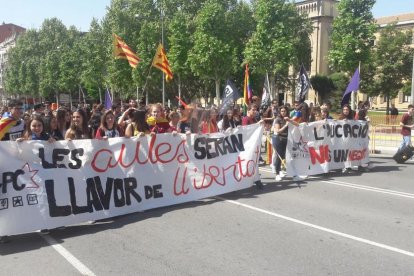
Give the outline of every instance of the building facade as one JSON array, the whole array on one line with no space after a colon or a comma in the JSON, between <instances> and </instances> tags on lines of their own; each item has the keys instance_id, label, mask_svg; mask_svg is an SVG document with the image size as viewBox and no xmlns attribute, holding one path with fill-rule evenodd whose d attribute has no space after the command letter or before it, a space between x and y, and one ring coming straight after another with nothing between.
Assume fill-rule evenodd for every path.
<instances>
[{"instance_id":1,"label":"building facade","mask_svg":"<svg viewBox=\"0 0 414 276\"><path fill-rule=\"evenodd\" d=\"M304 0L296 3L297 10L302 14L307 14L311 21L313 28L313 32L310 37L311 45L312 49L311 54L311 67L308 73L310 77L317 74L328 75L332 73L329 68L328 54L329 50L333 21L338 14L337 9L338 0ZM391 23L396 23L397 28L404 30L414 30L414 13L408 13L406 14L377 18L376 21L380 29ZM368 98L364 93L358 93L357 99L362 101L369 100L373 109L385 109L387 105L383 96ZM401 91L397 98L392 99L391 103L398 108L402 109L406 108L411 99L410 95L405 97ZM308 96L308 100L312 102L317 103L315 91L310 90ZM284 101L291 102L294 98L294 93L288 92ZM379 38L379 31L376 35L377 39Z\"/></svg>"},{"instance_id":2,"label":"building facade","mask_svg":"<svg viewBox=\"0 0 414 276\"><path fill-rule=\"evenodd\" d=\"M404 31L414 31L414 12L412 13L403 14L399 15L377 18L376 21L378 25L380 30L390 24L395 23L397 28ZM403 92L399 92L397 97L391 100L390 104L394 104L398 109L406 109L408 105L412 102L411 96L404 95ZM372 107L375 109L386 109L386 99L382 96L377 96L379 97L374 97L370 99ZM379 31L376 35L377 40L379 37ZM411 46L414 47L414 40ZM413 61L414 63L414 56Z\"/></svg>"},{"instance_id":3,"label":"building facade","mask_svg":"<svg viewBox=\"0 0 414 276\"><path fill-rule=\"evenodd\" d=\"M311 21L313 27L313 31L310 37L311 53L311 63L310 72L308 72L309 77L319 74L324 75L328 75L331 73L328 65L328 55L333 22L334 19L338 14L336 6L338 2L337 0L307 0L296 3L296 7L300 14L307 14ZM293 102L296 94L292 91L285 94L285 102ZM316 94L314 90L310 89L308 96L309 101L317 103Z\"/></svg>"},{"instance_id":4,"label":"building facade","mask_svg":"<svg viewBox=\"0 0 414 276\"><path fill-rule=\"evenodd\" d=\"M6 98L4 88L4 79L5 73L7 69L7 58L9 49L15 46L16 40L19 34L25 32L25 29L19 26L12 24L6 24L4 23L0 25L0 101L5 104Z\"/></svg>"}]
</instances>

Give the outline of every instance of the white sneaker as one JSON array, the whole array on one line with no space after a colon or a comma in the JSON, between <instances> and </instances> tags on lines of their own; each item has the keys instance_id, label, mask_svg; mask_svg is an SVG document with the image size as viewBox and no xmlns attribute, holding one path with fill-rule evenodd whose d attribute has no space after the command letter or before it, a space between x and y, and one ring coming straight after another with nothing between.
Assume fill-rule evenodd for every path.
<instances>
[{"instance_id":1,"label":"white sneaker","mask_svg":"<svg viewBox=\"0 0 414 276\"><path fill-rule=\"evenodd\" d=\"M282 178L285 177L287 174L287 172L282 170L282 172L281 170L279 174Z\"/></svg>"},{"instance_id":2,"label":"white sneaker","mask_svg":"<svg viewBox=\"0 0 414 276\"><path fill-rule=\"evenodd\" d=\"M282 177L280 175L276 175L275 180L278 181L282 181Z\"/></svg>"}]
</instances>

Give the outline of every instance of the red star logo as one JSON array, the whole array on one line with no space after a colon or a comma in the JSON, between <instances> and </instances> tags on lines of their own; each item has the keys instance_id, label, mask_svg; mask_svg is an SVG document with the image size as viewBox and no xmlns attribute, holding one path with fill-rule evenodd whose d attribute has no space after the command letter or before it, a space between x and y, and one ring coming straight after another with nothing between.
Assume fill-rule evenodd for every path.
<instances>
[{"instance_id":1,"label":"red star logo","mask_svg":"<svg viewBox=\"0 0 414 276\"><path fill-rule=\"evenodd\" d=\"M27 162L22 168L22 169L25 173L26 174L19 176L22 177L23 177L25 181L29 181L30 182L26 184L26 188L34 189L38 189L39 187L39 186L34 179L39 170L33 170L31 169L29 164Z\"/></svg>"}]
</instances>

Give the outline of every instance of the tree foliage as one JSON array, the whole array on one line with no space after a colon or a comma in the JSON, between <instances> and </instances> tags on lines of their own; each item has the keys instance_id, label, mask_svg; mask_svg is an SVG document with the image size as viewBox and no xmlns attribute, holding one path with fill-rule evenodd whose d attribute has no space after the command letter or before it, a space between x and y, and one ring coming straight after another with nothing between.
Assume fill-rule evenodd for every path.
<instances>
[{"instance_id":1,"label":"tree foliage","mask_svg":"<svg viewBox=\"0 0 414 276\"><path fill-rule=\"evenodd\" d=\"M374 59L373 65L374 79L370 86L370 95L383 95L387 101L387 112L389 109L390 99L396 97L399 91L403 88L405 84L411 80L412 72L412 66L414 50L410 46L412 39L412 34L413 33L397 29L395 24L390 24L381 30L378 42L373 53Z\"/></svg>"},{"instance_id":2,"label":"tree foliage","mask_svg":"<svg viewBox=\"0 0 414 276\"><path fill-rule=\"evenodd\" d=\"M351 75L361 62L362 66L371 63L371 52L375 39L374 34L377 28L372 13L372 8L376 1L374 0L341 0L338 5L338 16L334 19L332 33L331 44L331 48L329 52L329 59L331 67L336 71L348 72Z\"/></svg>"},{"instance_id":3,"label":"tree foliage","mask_svg":"<svg viewBox=\"0 0 414 276\"><path fill-rule=\"evenodd\" d=\"M302 62L309 69L311 47L309 37L312 31L310 21L306 15L300 15L292 2L281 0L255 0L249 1L227 0L142 0L138 1L124 0L112 0L102 21L93 19L88 33L83 33L73 27L65 27L58 18L46 19L38 30L31 29L20 36L15 47L9 53L9 60L5 78L5 90L10 93L40 96L52 99L61 93L77 94L79 89L86 91L89 98L97 101L106 87L110 88L117 98L126 99L147 92L150 102L161 101L162 73L151 66L158 43L164 38L164 45L174 76L173 82L166 83L166 97L174 102L179 91L188 102L193 98L221 98L221 91L227 78L232 79L241 90L243 83L243 64L250 63L253 91L260 91L264 74L269 73L272 90L288 88L292 80L288 68L298 68ZM333 68L351 74L361 60L363 64L362 85L371 91L376 91L377 82L368 81L377 73L377 65L371 70L364 70L371 58L370 52L375 28L371 12L374 0L342 0L339 4L339 17L335 20L332 36L332 50L329 56ZM131 68L126 60L115 59L112 54L112 36L115 32L137 53L141 61L136 69ZM321 96L329 93L324 86L314 85Z\"/></svg>"},{"instance_id":4,"label":"tree foliage","mask_svg":"<svg viewBox=\"0 0 414 276\"><path fill-rule=\"evenodd\" d=\"M263 75L269 72L272 85L276 76L280 79L283 79L285 84L288 77L288 71L290 66L299 67L299 62L303 62L310 61L310 47L309 36L312 31L309 19L304 15L300 15L293 3L289 3L283 0L258 0L253 2L254 18L256 22L255 29L244 50L245 58L245 63L249 63L251 69L257 73Z\"/></svg>"},{"instance_id":5,"label":"tree foliage","mask_svg":"<svg viewBox=\"0 0 414 276\"><path fill-rule=\"evenodd\" d=\"M310 78L310 81L313 88L317 93L318 98L320 98L322 102L327 100L331 96L331 92L335 89L334 83L333 83L332 79L327 76L321 75L315 75Z\"/></svg>"}]
</instances>

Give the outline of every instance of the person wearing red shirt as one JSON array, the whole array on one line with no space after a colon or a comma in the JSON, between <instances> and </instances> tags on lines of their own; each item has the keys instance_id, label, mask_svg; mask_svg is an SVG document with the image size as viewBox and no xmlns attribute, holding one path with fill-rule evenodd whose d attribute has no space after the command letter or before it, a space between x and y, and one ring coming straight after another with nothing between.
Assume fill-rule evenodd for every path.
<instances>
[{"instance_id":1,"label":"person wearing red shirt","mask_svg":"<svg viewBox=\"0 0 414 276\"><path fill-rule=\"evenodd\" d=\"M409 104L407 113L403 114L403 115L400 122L400 126L402 127L401 132L401 134L403 138L400 147L399 146L400 149L406 146L410 146L412 145L411 140L411 130L414 126L414 120L413 116L414 112L414 106Z\"/></svg>"},{"instance_id":2,"label":"person wearing red shirt","mask_svg":"<svg viewBox=\"0 0 414 276\"><path fill-rule=\"evenodd\" d=\"M257 113L257 105L255 104L250 104L247 112L247 116L243 117L242 120L242 124L243 126L252 124L257 123L256 117ZM263 189L263 185L260 179L260 175L258 174L257 173L258 178L253 182L256 184L256 188L259 189ZM259 121L259 123L261 122L263 121Z\"/></svg>"}]
</instances>

